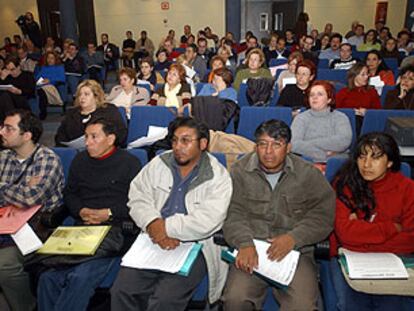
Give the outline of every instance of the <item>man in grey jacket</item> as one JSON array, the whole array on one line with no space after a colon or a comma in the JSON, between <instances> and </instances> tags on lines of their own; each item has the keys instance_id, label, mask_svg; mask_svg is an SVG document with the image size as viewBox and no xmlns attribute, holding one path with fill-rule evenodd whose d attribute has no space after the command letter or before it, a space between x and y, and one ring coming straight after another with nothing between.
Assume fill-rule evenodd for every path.
<instances>
[{"instance_id":1,"label":"man in grey jacket","mask_svg":"<svg viewBox=\"0 0 414 311\"><path fill-rule=\"evenodd\" d=\"M181 242L196 241L202 245L202 250L195 261L188 276L183 276L154 270L134 269L122 267L111 290L111 310L184 310L201 280L208 274L209 280L209 299L212 304L220 297L227 276L227 265L220 260L221 248L213 243L212 234L220 229L225 219L232 192L232 184L229 174L216 158L206 152L209 140L209 132L207 127L188 117L176 119L172 126L172 152L167 152L155 158L145 166L132 182L130 187L129 198L130 215L137 225L162 249L169 250L175 249Z\"/></svg>"},{"instance_id":2,"label":"man in grey jacket","mask_svg":"<svg viewBox=\"0 0 414 311\"><path fill-rule=\"evenodd\" d=\"M318 294L317 274L312 245L326 238L333 228L335 205L335 193L320 172L309 163L290 153L291 130L283 121L269 120L260 125L256 130L256 151L248 154L232 167L233 193L226 221L223 227L225 240L232 246L239 250L235 263L230 269L223 297L225 310L261 310L266 293L266 288L272 285L252 273L254 268L258 268L258 257L253 239L269 241L269 246L266 256L271 260L281 261L293 248L301 252L299 262L292 281L286 290L272 287L275 296L281 306L281 310L316 310Z\"/></svg>"}]
</instances>

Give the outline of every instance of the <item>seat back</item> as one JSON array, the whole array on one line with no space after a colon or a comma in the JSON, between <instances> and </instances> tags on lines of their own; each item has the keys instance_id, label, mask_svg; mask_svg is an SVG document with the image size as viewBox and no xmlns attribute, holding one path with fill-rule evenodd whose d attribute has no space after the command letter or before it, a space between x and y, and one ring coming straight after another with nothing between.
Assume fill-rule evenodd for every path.
<instances>
[{"instance_id":1,"label":"seat back","mask_svg":"<svg viewBox=\"0 0 414 311\"><path fill-rule=\"evenodd\" d=\"M247 97L247 85L246 83L242 83L239 88L238 95L238 105L241 107L246 107L250 106Z\"/></svg>"},{"instance_id":2,"label":"seat back","mask_svg":"<svg viewBox=\"0 0 414 311\"><path fill-rule=\"evenodd\" d=\"M326 80L335 82L339 82L345 84L347 83L346 77L347 73L347 70L342 70L324 69L318 69L317 74L317 80Z\"/></svg>"},{"instance_id":3,"label":"seat back","mask_svg":"<svg viewBox=\"0 0 414 311\"><path fill-rule=\"evenodd\" d=\"M396 87L394 86L386 85L382 88L382 92L380 97L381 105L383 108L385 105L386 94L389 93L387 92L394 89Z\"/></svg>"},{"instance_id":4,"label":"seat back","mask_svg":"<svg viewBox=\"0 0 414 311\"><path fill-rule=\"evenodd\" d=\"M128 137L127 142L129 143L135 140L140 137L146 136L148 131L148 127L151 125L164 127L168 127L169 123L176 118L175 109L161 106L134 106L131 110L131 115L128 130Z\"/></svg>"},{"instance_id":5,"label":"seat back","mask_svg":"<svg viewBox=\"0 0 414 311\"><path fill-rule=\"evenodd\" d=\"M344 113L348 118L350 122L352 130L352 139L351 148L355 143L357 138L356 127L356 120L355 113L354 109L350 108L342 108L337 110Z\"/></svg>"},{"instance_id":6,"label":"seat back","mask_svg":"<svg viewBox=\"0 0 414 311\"><path fill-rule=\"evenodd\" d=\"M259 125L265 121L272 119L276 119L284 121L290 127L292 120L292 109L289 107L242 107L240 114L239 125L237 134L245 137L249 139L254 141L254 133L256 129Z\"/></svg>"},{"instance_id":7,"label":"seat back","mask_svg":"<svg viewBox=\"0 0 414 311\"><path fill-rule=\"evenodd\" d=\"M148 162L148 157L147 152L146 150L137 148L138 149L127 149L128 152L134 156L140 161L141 165L141 167L145 166Z\"/></svg>"},{"instance_id":8,"label":"seat back","mask_svg":"<svg viewBox=\"0 0 414 311\"><path fill-rule=\"evenodd\" d=\"M60 147L52 147L54 148L50 148L59 156L62 165L65 178L67 180L71 163L74 158L77 154L77 150L72 148Z\"/></svg>"},{"instance_id":9,"label":"seat back","mask_svg":"<svg viewBox=\"0 0 414 311\"><path fill-rule=\"evenodd\" d=\"M414 110L386 110L372 109L366 111L363 121L361 129L361 135L371 132L376 132L374 131L382 132L385 130L386 122L389 117L414 117Z\"/></svg>"}]
</instances>

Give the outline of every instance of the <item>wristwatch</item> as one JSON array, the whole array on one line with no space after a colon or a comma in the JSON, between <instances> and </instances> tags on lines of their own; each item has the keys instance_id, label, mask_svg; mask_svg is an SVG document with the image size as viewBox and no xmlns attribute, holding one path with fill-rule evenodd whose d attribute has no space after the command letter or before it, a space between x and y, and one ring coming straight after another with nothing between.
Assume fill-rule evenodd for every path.
<instances>
[{"instance_id":1,"label":"wristwatch","mask_svg":"<svg viewBox=\"0 0 414 311\"><path fill-rule=\"evenodd\" d=\"M110 223L113 219L113 215L111 210L109 207L108 212L108 217L109 215L108 220Z\"/></svg>"}]
</instances>

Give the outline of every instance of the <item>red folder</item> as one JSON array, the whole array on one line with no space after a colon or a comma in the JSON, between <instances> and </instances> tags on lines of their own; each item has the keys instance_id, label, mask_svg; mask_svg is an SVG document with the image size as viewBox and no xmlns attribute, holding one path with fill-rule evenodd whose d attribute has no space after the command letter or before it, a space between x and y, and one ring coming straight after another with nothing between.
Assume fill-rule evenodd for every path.
<instances>
[{"instance_id":1,"label":"red folder","mask_svg":"<svg viewBox=\"0 0 414 311\"><path fill-rule=\"evenodd\" d=\"M18 231L41 207L41 205L38 205L27 208L20 208L13 206L6 206L0 208L0 234L12 234Z\"/></svg>"}]
</instances>

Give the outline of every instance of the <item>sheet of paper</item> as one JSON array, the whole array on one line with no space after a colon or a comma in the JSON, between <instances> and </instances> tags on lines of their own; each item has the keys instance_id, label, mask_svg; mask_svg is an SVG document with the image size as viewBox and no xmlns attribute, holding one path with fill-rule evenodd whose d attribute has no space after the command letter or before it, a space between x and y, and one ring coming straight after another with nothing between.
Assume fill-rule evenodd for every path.
<instances>
[{"instance_id":1,"label":"sheet of paper","mask_svg":"<svg viewBox=\"0 0 414 311\"><path fill-rule=\"evenodd\" d=\"M408 273L401 259L393 253L366 253L356 252L344 249L342 249L344 255L345 255L347 264L349 271L349 275L350 279L408 279Z\"/></svg>"},{"instance_id":2,"label":"sheet of paper","mask_svg":"<svg viewBox=\"0 0 414 311\"><path fill-rule=\"evenodd\" d=\"M68 147L73 148L79 150L85 149L85 137L84 135L80 137L68 142L62 142L62 144Z\"/></svg>"},{"instance_id":3,"label":"sheet of paper","mask_svg":"<svg viewBox=\"0 0 414 311\"><path fill-rule=\"evenodd\" d=\"M11 234L16 233L19 229L23 227L24 224L28 222L31 217L41 208L41 205L25 208L21 208L13 206L6 206L0 208L0 234Z\"/></svg>"},{"instance_id":4,"label":"sheet of paper","mask_svg":"<svg viewBox=\"0 0 414 311\"><path fill-rule=\"evenodd\" d=\"M0 91L4 91L9 89L13 87L13 85L9 84L11 85L0 85Z\"/></svg>"},{"instance_id":5,"label":"sheet of paper","mask_svg":"<svg viewBox=\"0 0 414 311\"><path fill-rule=\"evenodd\" d=\"M135 148L139 148L145 146L150 145L157 141L166 137L168 133L168 128L165 127L149 126L147 134L147 136L141 137L132 142L128 144L127 148L130 149Z\"/></svg>"},{"instance_id":6,"label":"sheet of paper","mask_svg":"<svg viewBox=\"0 0 414 311\"><path fill-rule=\"evenodd\" d=\"M145 269L158 270L172 273L176 273L180 271L193 247L194 243L181 243L175 250L164 250L157 245L159 244L154 244L146 233L141 233L127 252L122 259L121 266L140 269Z\"/></svg>"},{"instance_id":7,"label":"sheet of paper","mask_svg":"<svg viewBox=\"0 0 414 311\"><path fill-rule=\"evenodd\" d=\"M291 77L289 78L284 78L282 81L283 89L286 85L291 84L296 84L296 79L295 77Z\"/></svg>"},{"instance_id":8,"label":"sheet of paper","mask_svg":"<svg viewBox=\"0 0 414 311\"><path fill-rule=\"evenodd\" d=\"M273 66L269 68L269 69L273 77L275 77L277 72L277 70L284 70L288 68L288 65L286 64L281 64L283 65Z\"/></svg>"},{"instance_id":9,"label":"sheet of paper","mask_svg":"<svg viewBox=\"0 0 414 311\"><path fill-rule=\"evenodd\" d=\"M38 85L41 85L45 84L45 79L44 79L41 77L37 80L36 85L40 86Z\"/></svg>"},{"instance_id":10,"label":"sheet of paper","mask_svg":"<svg viewBox=\"0 0 414 311\"><path fill-rule=\"evenodd\" d=\"M11 236L17 246L21 252L23 256L24 256L33 252L37 250L43 246L42 242L33 230L30 225L26 223L22 228L18 230L15 234L11 234Z\"/></svg>"},{"instance_id":11,"label":"sheet of paper","mask_svg":"<svg viewBox=\"0 0 414 311\"><path fill-rule=\"evenodd\" d=\"M376 76L369 78L369 85L374 86L379 96L381 96L383 88L385 84L381 79L380 76Z\"/></svg>"},{"instance_id":12,"label":"sheet of paper","mask_svg":"<svg viewBox=\"0 0 414 311\"><path fill-rule=\"evenodd\" d=\"M267 250L270 246L270 243L263 241L254 239L253 241L255 245L258 256L259 261L258 268L253 270L269 279L286 286L290 284L295 274L300 254L297 250L293 250L288 254L280 262L268 260ZM237 254L237 250L234 253L235 257Z\"/></svg>"},{"instance_id":13,"label":"sheet of paper","mask_svg":"<svg viewBox=\"0 0 414 311\"><path fill-rule=\"evenodd\" d=\"M145 84L150 85L150 82L146 80L138 79L136 83L136 85L147 85Z\"/></svg>"}]
</instances>

